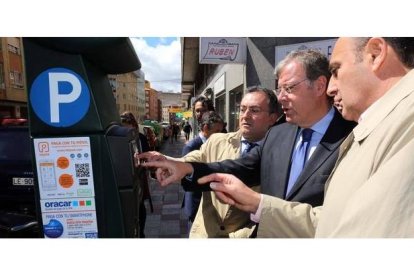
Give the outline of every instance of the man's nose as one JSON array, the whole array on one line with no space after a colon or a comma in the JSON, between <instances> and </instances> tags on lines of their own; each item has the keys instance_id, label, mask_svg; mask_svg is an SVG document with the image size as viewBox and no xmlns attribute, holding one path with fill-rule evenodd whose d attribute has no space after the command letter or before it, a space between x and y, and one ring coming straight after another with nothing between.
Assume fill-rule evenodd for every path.
<instances>
[{"instance_id":1,"label":"man's nose","mask_svg":"<svg viewBox=\"0 0 414 276\"><path fill-rule=\"evenodd\" d=\"M280 93L277 97L279 102L286 102L287 96L287 94L285 93Z\"/></svg>"},{"instance_id":2,"label":"man's nose","mask_svg":"<svg viewBox=\"0 0 414 276\"><path fill-rule=\"evenodd\" d=\"M331 97L334 97L337 93L338 90L336 85L334 81L331 80L333 79L331 79L328 85L327 91L327 95Z\"/></svg>"},{"instance_id":3,"label":"man's nose","mask_svg":"<svg viewBox=\"0 0 414 276\"><path fill-rule=\"evenodd\" d=\"M241 110L240 113L241 118L246 118L251 117L251 112L249 112L248 108L247 110L243 112Z\"/></svg>"}]
</instances>

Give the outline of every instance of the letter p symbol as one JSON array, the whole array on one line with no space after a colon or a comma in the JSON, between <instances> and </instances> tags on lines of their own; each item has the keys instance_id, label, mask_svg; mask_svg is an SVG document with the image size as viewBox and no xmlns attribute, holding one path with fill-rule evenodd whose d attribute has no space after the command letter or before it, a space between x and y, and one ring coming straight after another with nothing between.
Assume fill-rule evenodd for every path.
<instances>
[{"instance_id":1,"label":"letter p symbol","mask_svg":"<svg viewBox=\"0 0 414 276\"><path fill-rule=\"evenodd\" d=\"M78 78L74 74L62 72L58 73L54 72L49 72L49 80L50 102L50 114L52 123L59 123L60 121L59 108L59 104L64 103L69 103L73 102L78 99L81 94L81 84ZM65 82L70 83L72 87L72 91L66 94L59 94L59 82Z\"/></svg>"}]
</instances>

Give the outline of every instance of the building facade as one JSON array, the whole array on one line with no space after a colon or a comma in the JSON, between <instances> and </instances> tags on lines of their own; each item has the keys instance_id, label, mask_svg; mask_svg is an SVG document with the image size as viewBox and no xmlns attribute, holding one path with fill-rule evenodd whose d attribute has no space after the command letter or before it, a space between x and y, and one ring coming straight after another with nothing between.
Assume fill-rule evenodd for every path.
<instances>
[{"instance_id":1,"label":"building facade","mask_svg":"<svg viewBox=\"0 0 414 276\"><path fill-rule=\"evenodd\" d=\"M145 118L145 75L143 71L141 70L137 70L139 71L133 72L136 74L137 78L137 88L138 104L137 108L138 108L137 112L138 116L141 120L144 118Z\"/></svg>"},{"instance_id":2,"label":"building facade","mask_svg":"<svg viewBox=\"0 0 414 276\"><path fill-rule=\"evenodd\" d=\"M162 116L161 120L165 122L170 122L171 120L175 121L175 114L170 114L170 109L172 108L185 110L186 108L185 102L182 101L182 97L181 93L164 92L160 92L159 91L158 96L161 101Z\"/></svg>"},{"instance_id":3,"label":"building facade","mask_svg":"<svg viewBox=\"0 0 414 276\"><path fill-rule=\"evenodd\" d=\"M25 84L25 75L23 67L22 46L22 39L15 37L8 37L6 38L0 38L0 116L3 117L28 118L27 101L27 96Z\"/></svg>"},{"instance_id":4,"label":"building facade","mask_svg":"<svg viewBox=\"0 0 414 276\"><path fill-rule=\"evenodd\" d=\"M158 121L162 119L158 116L162 113L159 111L158 100L158 91L154 89L151 87L151 83L149 81L145 80L145 100L146 98L145 107L145 119L154 120Z\"/></svg>"},{"instance_id":5,"label":"building facade","mask_svg":"<svg viewBox=\"0 0 414 276\"><path fill-rule=\"evenodd\" d=\"M167 106L162 106L162 117L161 121L164 122L168 122L169 124L170 119L169 108L171 107Z\"/></svg>"},{"instance_id":6,"label":"building facade","mask_svg":"<svg viewBox=\"0 0 414 276\"><path fill-rule=\"evenodd\" d=\"M138 113L139 108L138 107L138 86L137 75L134 71L130 73L113 75L107 75L110 82L116 103L119 114L123 113L125 111L131 111L137 119L139 118Z\"/></svg>"}]
</instances>

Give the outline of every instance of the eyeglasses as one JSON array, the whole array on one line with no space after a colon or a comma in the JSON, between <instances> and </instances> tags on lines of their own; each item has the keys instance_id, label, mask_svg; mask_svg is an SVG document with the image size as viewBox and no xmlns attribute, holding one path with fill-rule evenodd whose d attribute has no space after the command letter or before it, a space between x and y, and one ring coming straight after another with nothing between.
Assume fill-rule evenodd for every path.
<instances>
[{"instance_id":1,"label":"eyeglasses","mask_svg":"<svg viewBox=\"0 0 414 276\"><path fill-rule=\"evenodd\" d=\"M289 86L283 86L279 88L276 89L275 92L276 90L276 95L279 96L280 96L283 91L287 94L291 94L293 89L298 85L303 82L309 79L306 78L296 83Z\"/></svg>"},{"instance_id":2,"label":"eyeglasses","mask_svg":"<svg viewBox=\"0 0 414 276\"><path fill-rule=\"evenodd\" d=\"M256 106L251 106L249 107L245 106L241 106L239 112L241 114L243 114L247 112L248 110L250 114L255 115L256 115L262 112L268 112L266 111L261 110L261 108Z\"/></svg>"}]
</instances>

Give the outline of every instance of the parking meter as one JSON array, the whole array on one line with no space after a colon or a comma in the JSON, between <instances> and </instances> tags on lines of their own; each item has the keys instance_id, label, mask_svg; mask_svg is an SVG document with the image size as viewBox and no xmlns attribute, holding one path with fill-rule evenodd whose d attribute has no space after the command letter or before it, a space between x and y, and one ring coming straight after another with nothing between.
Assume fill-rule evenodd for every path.
<instances>
[{"instance_id":1,"label":"parking meter","mask_svg":"<svg viewBox=\"0 0 414 276\"><path fill-rule=\"evenodd\" d=\"M137 131L122 127L112 90L107 75L131 72L140 69L141 65L129 38L23 38L24 55L27 84L30 132L32 143L36 198L38 218L44 238L108 238L137 237L139 232L138 220L140 197L140 186L137 169L134 165L134 144L138 135Z\"/></svg>"}]
</instances>

